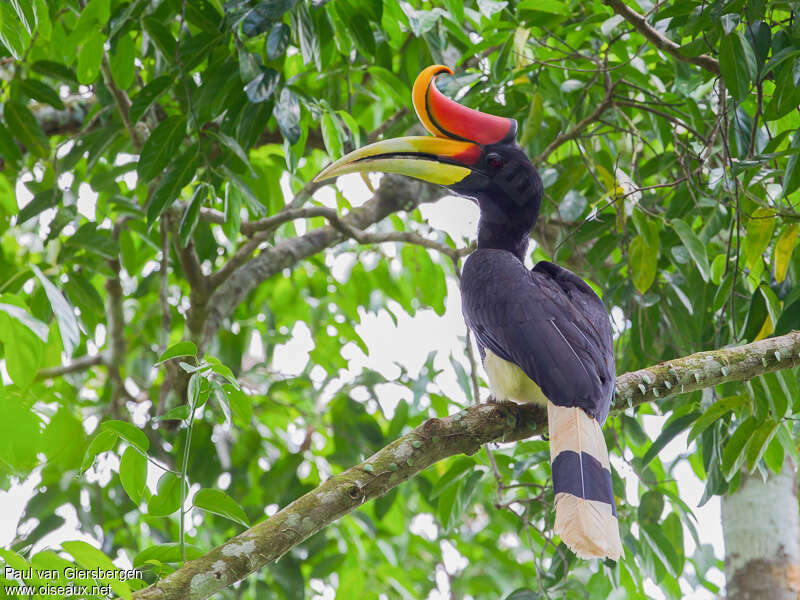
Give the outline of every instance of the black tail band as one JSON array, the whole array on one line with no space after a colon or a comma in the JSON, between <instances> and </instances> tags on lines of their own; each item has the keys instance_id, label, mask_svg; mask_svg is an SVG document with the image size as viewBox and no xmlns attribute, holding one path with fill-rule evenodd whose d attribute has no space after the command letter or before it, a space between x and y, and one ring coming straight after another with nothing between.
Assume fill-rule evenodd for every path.
<instances>
[{"instance_id":1,"label":"black tail band","mask_svg":"<svg viewBox=\"0 0 800 600\"><path fill-rule=\"evenodd\" d=\"M581 498L603 502L611 506L612 514L616 517L616 511L610 471L604 468L598 460L583 451L580 456L575 451L561 451L552 463L552 471L555 494L562 492Z\"/></svg>"}]
</instances>

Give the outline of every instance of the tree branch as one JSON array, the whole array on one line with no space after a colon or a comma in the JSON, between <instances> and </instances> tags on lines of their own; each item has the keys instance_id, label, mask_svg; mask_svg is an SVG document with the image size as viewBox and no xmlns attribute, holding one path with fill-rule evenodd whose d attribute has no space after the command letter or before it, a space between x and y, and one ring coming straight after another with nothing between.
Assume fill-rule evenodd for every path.
<instances>
[{"instance_id":1,"label":"tree branch","mask_svg":"<svg viewBox=\"0 0 800 600\"><path fill-rule=\"evenodd\" d=\"M209 301L209 312L204 339L206 344L211 340L223 322L243 299L264 280L308 257L343 240L346 236L334 227L322 227L306 234L286 240L265 249L256 257L239 266L222 282L214 281L219 284ZM439 189L419 181L399 176L384 175L374 197L339 220L349 227L362 230L392 213L402 210L411 210L423 202L429 202L443 194ZM211 277L217 277L219 272Z\"/></svg>"},{"instance_id":2,"label":"tree branch","mask_svg":"<svg viewBox=\"0 0 800 600\"><path fill-rule=\"evenodd\" d=\"M560 134L540 153L531 160L535 164L540 164L544 162L552 152L556 150L561 145L581 135L584 129L598 118L613 105L613 93L616 83L607 87L604 99L589 115L576 124L567 132Z\"/></svg>"},{"instance_id":3,"label":"tree branch","mask_svg":"<svg viewBox=\"0 0 800 600\"><path fill-rule=\"evenodd\" d=\"M105 84L111 93L120 114L123 124L131 139L132 143L137 150L141 150L143 144L134 126L130 121L129 115L131 102L126 93L121 89L117 85L113 78L108 57L108 55L104 52L102 57L101 68Z\"/></svg>"},{"instance_id":4,"label":"tree branch","mask_svg":"<svg viewBox=\"0 0 800 600\"><path fill-rule=\"evenodd\" d=\"M543 433L547 424L546 409L540 406L490 402L473 405L453 416L429 419L408 434L391 443L363 462L331 478L269 518L184 566L153 585L134 594L134 600L201 600L238 581L280 557L294 547L332 522L353 511L366 502L382 495L439 460L458 454L475 454L483 444L495 441L512 442ZM651 400L688 392L730 381L742 381L767 373L800 365L800 331L742 346L698 353L618 376L612 411L618 412Z\"/></svg>"},{"instance_id":5,"label":"tree branch","mask_svg":"<svg viewBox=\"0 0 800 600\"><path fill-rule=\"evenodd\" d=\"M716 75L720 74L718 61L710 55L705 54L695 57L687 56L682 53L679 45L664 36L647 23L646 18L630 8L620 0L603 0L615 13L621 16L627 21L649 41L655 46L678 60L699 66Z\"/></svg>"},{"instance_id":6,"label":"tree branch","mask_svg":"<svg viewBox=\"0 0 800 600\"><path fill-rule=\"evenodd\" d=\"M40 380L56 378L65 375L88 369L92 367L103 364L102 354L83 356L74 360L68 364L55 367L44 368L39 370L36 377Z\"/></svg>"}]
</instances>

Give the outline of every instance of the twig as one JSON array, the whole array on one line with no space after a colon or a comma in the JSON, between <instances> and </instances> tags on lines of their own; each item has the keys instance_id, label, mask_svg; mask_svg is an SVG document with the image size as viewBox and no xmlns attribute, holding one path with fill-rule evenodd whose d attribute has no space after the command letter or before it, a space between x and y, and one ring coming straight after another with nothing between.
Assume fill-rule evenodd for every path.
<instances>
[{"instance_id":1,"label":"twig","mask_svg":"<svg viewBox=\"0 0 800 600\"><path fill-rule=\"evenodd\" d=\"M94 366L103 365L103 359L101 354L89 356L84 356L74 360L68 364L55 367L44 368L39 370L36 377L39 380L56 378L65 375L89 369Z\"/></svg>"},{"instance_id":2,"label":"twig","mask_svg":"<svg viewBox=\"0 0 800 600\"><path fill-rule=\"evenodd\" d=\"M716 75L720 74L718 60L706 54L694 57L684 55L681 51L679 45L665 37L648 24L646 18L630 8L620 0L603 0L614 12L621 16L655 46L678 60L699 66Z\"/></svg>"},{"instance_id":3,"label":"twig","mask_svg":"<svg viewBox=\"0 0 800 600\"><path fill-rule=\"evenodd\" d=\"M540 153L531 161L535 164L540 164L544 162L553 151L563 144L581 135L582 131L613 105L612 96L616 83L610 86L602 102L586 117L579 122L568 131L559 135Z\"/></svg>"},{"instance_id":4,"label":"twig","mask_svg":"<svg viewBox=\"0 0 800 600\"><path fill-rule=\"evenodd\" d=\"M141 150L143 145L129 117L131 102L126 93L116 85L113 78L107 53L103 53L101 68L106 86L112 94L125 128L129 135L134 146L137 150Z\"/></svg>"}]
</instances>

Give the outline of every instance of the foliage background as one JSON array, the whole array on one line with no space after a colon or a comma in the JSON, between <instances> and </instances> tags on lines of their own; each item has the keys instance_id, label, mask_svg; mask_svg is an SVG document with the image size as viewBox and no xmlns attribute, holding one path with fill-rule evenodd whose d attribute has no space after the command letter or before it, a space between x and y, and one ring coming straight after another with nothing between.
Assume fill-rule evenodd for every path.
<instances>
[{"instance_id":1,"label":"foliage background","mask_svg":"<svg viewBox=\"0 0 800 600\"><path fill-rule=\"evenodd\" d=\"M132 564L145 567L148 582L268 514L428 418L448 414L486 394L469 352L438 356L420 339L418 353L427 358L419 372L344 371L353 353L371 353L356 329L370 315L444 313L446 296L456 294L457 258L468 242L431 229L417 203L438 200L443 192L387 177L358 213L347 192L316 196L310 180L326 162L369 140L416 131L408 93L419 70L432 62L452 65L458 75L441 79L442 90L470 106L520 121L520 142L542 173L547 193L531 259L554 259L589 279L618 317L617 366L619 374L671 358L800 328L800 258L796 257L800 132L800 36L794 3L727 1L629 5L658 37L634 29L616 1L562 0L359 2L355 0L37 1L1 3L0 333L4 386L0 392L0 482L5 489L36 472L42 479L21 520L16 540L0 556L11 566ZM577 562L552 536L547 442L532 440L469 457L451 458L321 532L225 596L300 599L324 588L340 597L426 598L442 571L443 546L450 545L465 559L459 569L446 571L453 597L585 597L644 598L648 577L671 599L690 589L719 590L705 576L721 562L702 538L672 475L684 460L707 486L702 501L736 488L742 467L767 473L797 454L794 415L800 411L796 372L784 372L661 400L608 419L606 440L639 478L637 497L626 497L623 480L613 474L627 555L619 565ZM69 504L100 551L79 540L44 549L36 543L63 523L55 509ZM307 363L295 377L275 369L283 345L305 335L314 342ZM692 442L678 459L662 462L657 451L686 429ZM652 441L640 426L643 414L669 415L664 431ZM419 514L430 515L438 530L434 540L410 531ZM407 390L392 411L380 397L397 387ZM179 508L184 494L195 505L183 531ZM453 394L442 389L443 368L461 384ZM169 347L184 360L156 365ZM114 584L123 597L139 583ZM358 233L378 220L372 239ZM189 494L179 480L188 471Z\"/></svg>"}]
</instances>

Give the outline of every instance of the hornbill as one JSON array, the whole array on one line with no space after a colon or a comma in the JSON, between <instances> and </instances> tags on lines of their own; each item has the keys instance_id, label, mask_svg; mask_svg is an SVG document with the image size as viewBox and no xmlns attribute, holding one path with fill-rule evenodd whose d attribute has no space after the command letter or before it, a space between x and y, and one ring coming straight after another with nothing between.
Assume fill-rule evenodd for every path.
<instances>
[{"instance_id":1,"label":"hornbill","mask_svg":"<svg viewBox=\"0 0 800 600\"><path fill-rule=\"evenodd\" d=\"M607 557L617 560L622 554L608 455L601 427L608 414L615 384L615 371L611 327L607 311L591 287L575 274L551 262L539 261L530 271L523 265L530 233L541 208L543 186L538 172L516 142L517 122L467 108L441 94L435 84L437 74L454 72L441 64L425 68L413 84L412 100L420 121L434 137L408 137L379 141L356 150L325 168L315 179L320 180L348 173L376 171L404 174L441 185L478 203L480 213L477 248L465 261L461 281L463 315L478 344L494 399L547 404L552 471L556 505L555 532L580 558Z\"/></svg>"}]
</instances>

